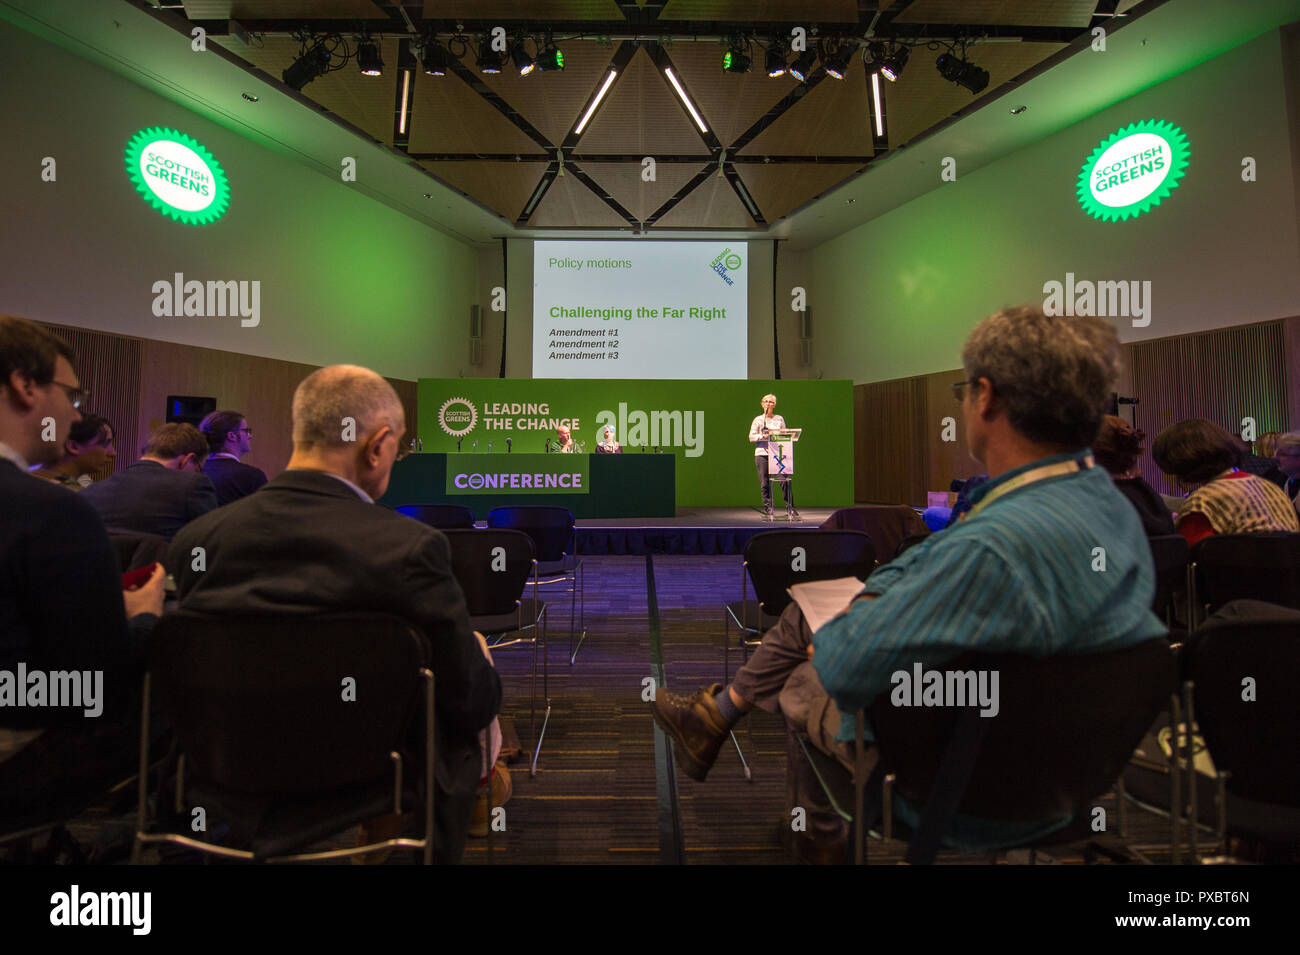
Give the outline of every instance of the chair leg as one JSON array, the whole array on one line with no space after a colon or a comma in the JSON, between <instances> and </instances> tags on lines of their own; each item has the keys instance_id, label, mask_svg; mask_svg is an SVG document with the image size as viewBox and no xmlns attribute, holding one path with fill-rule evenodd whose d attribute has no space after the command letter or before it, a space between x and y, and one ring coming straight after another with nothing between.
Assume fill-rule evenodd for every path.
<instances>
[{"instance_id":1,"label":"chair leg","mask_svg":"<svg viewBox=\"0 0 1300 955\"><path fill-rule=\"evenodd\" d=\"M139 865L143 846L141 839L146 827L149 757L149 715L151 684L151 673L146 671L143 683L140 746L139 780L138 787L136 836L133 842L130 860L132 865Z\"/></svg>"},{"instance_id":2,"label":"chair leg","mask_svg":"<svg viewBox=\"0 0 1300 955\"><path fill-rule=\"evenodd\" d=\"M1197 781L1194 760L1195 749L1194 740L1194 731L1193 682L1185 681L1183 685L1183 695L1184 711L1187 794L1187 803L1189 811L1190 851L1192 864L1200 864L1199 841L1199 819Z\"/></svg>"},{"instance_id":3,"label":"chair leg","mask_svg":"<svg viewBox=\"0 0 1300 955\"><path fill-rule=\"evenodd\" d=\"M748 763L744 756L743 750L733 730L729 734L735 747L742 764L742 768L747 782L753 783L753 775ZM751 746L752 744L752 736L751 738Z\"/></svg>"}]
</instances>

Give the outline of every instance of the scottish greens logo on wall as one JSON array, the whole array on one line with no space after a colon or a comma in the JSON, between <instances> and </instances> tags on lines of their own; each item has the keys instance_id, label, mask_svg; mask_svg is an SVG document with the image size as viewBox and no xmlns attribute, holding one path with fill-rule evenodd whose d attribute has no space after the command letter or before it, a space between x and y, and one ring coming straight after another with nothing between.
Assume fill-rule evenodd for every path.
<instances>
[{"instance_id":1,"label":"scottish greens logo on wall","mask_svg":"<svg viewBox=\"0 0 1300 955\"><path fill-rule=\"evenodd\" d=\"M218 220L228 208L230 195L228 179L220 164L208 149L187 134L169 128L154 127L138 131L127 143L124 159L127 174L141 196L163 215L188 225L204 225Z\"/></svg>"},{"instance_id":2,"label":"scottish greens logo on wall","mask_svg":"<svg viewBox=\"0 0 1300 955\"><path fill-rule=\"evenodd\" d=\"M1149 119L1122 128L1103 140L1093 151L1083 165L1078 180L1076 192L1079 203L1088 214L1104 221L1122 221L1139 216L1153 208L1170 195L1186 172L1190 156L1190 148L1186 137L1180 128L1166 121Z\"/></svg>"}]
</instances>

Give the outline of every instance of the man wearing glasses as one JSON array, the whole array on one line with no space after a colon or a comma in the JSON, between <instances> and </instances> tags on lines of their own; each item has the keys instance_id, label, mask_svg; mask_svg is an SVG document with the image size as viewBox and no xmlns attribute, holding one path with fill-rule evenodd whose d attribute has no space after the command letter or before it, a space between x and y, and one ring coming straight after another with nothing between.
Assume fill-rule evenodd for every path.
<instances>
[{"instance_id":1,"label":"man wearing glasses","mask_svg":"<svg viewBox=\"0 0 1300 955\"><path fill-rule=\"evenodd\" d=\"M0 315L0 671L76 671L102 674L102 712L91 717L84 707L0 706L0 821L48 816L93 795L130 773L138 755L138 694L148 636L163 606L163 569L158 565L147 583L132 592L123 592L114 549L95 511L78 496L28 473L29 466L56 462L87 395L75 374L70 347L40 327L22 319Z\"/></svg>"},{"instance_id":2,"label":"man wearing glasses","mask_svg":"<svg viewBox=\"0 0 1300 955\"><path fill-rule=\"evenodd\" d=\"M231 410L210 412L200 423L199 428L208 441L209 455L203 466L203 472L214 484L219 505L224 505L251 494L267 482L267 476L261 469L242 463L241 459L251 451L252 430L240 412Z\"/></svg>"},{"instance_id":3,"label":"man wearing glasses","mask_svg":"<svg viewBox=\"0 0 1300 955\"><path fill-rule=\"evenodd\" d=\"M1090 453L1119 370L1120 346L1114 329L1100 318L1047 316L1036 306L1003 310L977 325L961 351L967 380L958 385L968 451L991 475L971 496L971 509L959 524L929 538L874 572L846 607L814 634L794 601L727 687L715 684L686 697L661 688L651 705L656 724L672 739L678 763L691 778L703 781L735 724L754 706L784 715L787 724L791 807L805 808L806 830L794 834L787 812L782 829L794 855L808 862L842 860L845 827L825 797L809 764L798 757L797 734L852 768L853 713L891 690L894 673L940 668L967 650L1049 656L1118 650L1164 634L1164 627L1150 610L1155 584L1150 549L1137 512ZM993 849L1033 839L1066 825L1065 817L1009 822L957 815L952 837L970 850ZM895 799L897 815L914 826L919 808ZM1107 572L1091 570L1098 546L1106 553ZM873 745L864 755L870 769L878 758Z\"/></svg>"}]
</instances>

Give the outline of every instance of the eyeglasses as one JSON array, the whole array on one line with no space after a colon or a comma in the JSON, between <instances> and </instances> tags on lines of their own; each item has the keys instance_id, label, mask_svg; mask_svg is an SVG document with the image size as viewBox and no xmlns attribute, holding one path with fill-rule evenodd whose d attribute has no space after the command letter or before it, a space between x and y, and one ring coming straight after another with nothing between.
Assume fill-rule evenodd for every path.
<instances>
[{"instance_id":1,"label":"eyeglasses","mask_svg":"<svg viewBox=\"0 0 1300 955\"><path fill-rule=\"evenodd\" d=\"M246 433L250 436L254 433L251 428L243 427L242 428L234 429L238 432Z\"/></svg>"},{"instance_id":2,"label":"eyeglasses","mask_svg":"<svg viewBox=\"0 0 1300 955\"><path fill-rule=\"evenodd\" d=\"M978 379L969 379L954 383L950 386L954 397L958 402L964 401L964 390L967 386L978 383Z\"/></svg>"},{"instance_id":3,"label":"eyeglasses","mask_svg":"<svg viewBox=\"0 0 1300 955\"><path fill-rule=\"evenodd\" d=\"M57 385L65 390L70 402L74 408L79 410L85 403L91 394L90 390L71 386L53 379L51 383Z\"/></svg>"}]
</instances>

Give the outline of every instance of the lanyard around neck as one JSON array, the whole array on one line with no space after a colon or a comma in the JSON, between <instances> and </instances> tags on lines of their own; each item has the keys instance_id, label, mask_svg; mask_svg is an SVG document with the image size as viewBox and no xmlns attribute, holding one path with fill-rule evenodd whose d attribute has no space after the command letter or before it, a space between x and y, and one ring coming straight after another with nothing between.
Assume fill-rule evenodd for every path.
<instances>
[{"instance_id":1,"label":"lanyard around neck","mask_svg":"<svg viewBox=\"0 0 1300 955\"><path fill-rule=\"evenodd\" d=\"M1048 478L1091 469L1096 466L1094 457L1090 454L1081 459L1076 459L1038 467L1025 472L992 489L986 496L960 518L964 520L973 516L981 511L994 501L1012 491Z\"/></svg>"}]
</instances>

